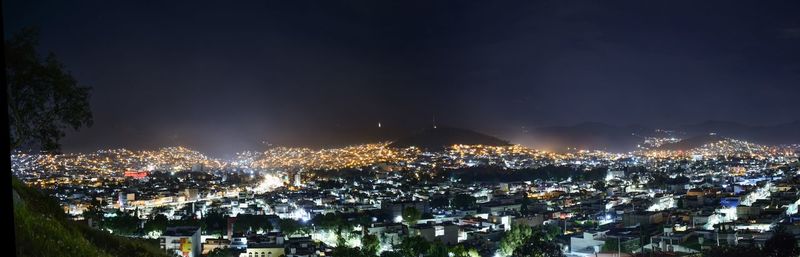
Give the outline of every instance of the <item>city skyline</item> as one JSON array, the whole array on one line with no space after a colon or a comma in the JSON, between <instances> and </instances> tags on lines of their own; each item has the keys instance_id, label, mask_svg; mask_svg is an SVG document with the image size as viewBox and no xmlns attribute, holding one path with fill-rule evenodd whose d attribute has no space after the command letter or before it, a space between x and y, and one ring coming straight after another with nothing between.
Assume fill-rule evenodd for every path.
<instances>
[{"instance_id":1,"label":"city skyline","mask_svg":"<svg viewBox=\"0 0 800 257\"><path fill-rule=\"evenodd\" d=\"M15 256L243 257L800 257L800 21L800 1L523 1L513 2L329 0L258 1L99 1L10 0L3 2L5 75L9 148L7 226Z\"/></svg>"},{"instance_id":2,"label":"city skyline","mask_svg":"<svg viewBox=\"0 0 800 257\"><path fill-rule=\"evenodd\" d=\"M329 147L393 139L430 126L434 117L439 123L476 130L525 144L533 140L524 131L541 126L568 126L585 122L601 122L619 126L634 124L665 129L714 119L754 125L773 125L800 120L800 116L791 102L800 91L795 85L800 73L799 50L794 46L800 43L800 7L795 3L681 3L665 5L646 3L496 3L488 7L462 3L332 3L294 2L244 3L217 6L213 4L143 3L114 5L102 2L69 3L9 0L4 7L6 36L28 26L40 28L40 50L54 52L82 85L93 87L91 101L95 125L66 135L62 148L68 152L121 147L148 148L183 145L221 154L243 149L259 149L263 140L282 145Z\"/></svg>"}]
</instances>

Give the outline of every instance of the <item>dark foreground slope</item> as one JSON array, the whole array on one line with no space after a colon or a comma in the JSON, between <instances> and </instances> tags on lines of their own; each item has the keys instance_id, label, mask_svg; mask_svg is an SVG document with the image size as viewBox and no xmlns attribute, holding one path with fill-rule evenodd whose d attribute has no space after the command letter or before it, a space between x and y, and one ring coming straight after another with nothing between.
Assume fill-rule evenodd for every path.
<instances>
[{"instance_id":1,"label":"dark foreground slope","mask_svg":"<svg viewBox=\"0 0 800 257\"><path fill-rule=\"evenodd\" d=\"M439 150L456 144L471 145L506 146L511 144L507 141L502 140L495 137L464 129L445 127L434 128L428 129L408 137L397 140L389 145L391 147L404 148L413 146L425 149L434 150Z\"/></svg>"},{"instance_id":2,"label":"dark foreground slope","mask_svg":"<svg viewBox=\"0 0 800 257\"><path fill-rule=\"evenodd\" d=\"M83 224L68 219L61 208L54 200L37 190L26 186L15 178L12 182L14 193L14 212L16 256L114 256L137 257L162 257L167 255L159 250L157 246L138 239L120 237L112 235L103 231L93 229Z\"/></svg>"}]
</instances>

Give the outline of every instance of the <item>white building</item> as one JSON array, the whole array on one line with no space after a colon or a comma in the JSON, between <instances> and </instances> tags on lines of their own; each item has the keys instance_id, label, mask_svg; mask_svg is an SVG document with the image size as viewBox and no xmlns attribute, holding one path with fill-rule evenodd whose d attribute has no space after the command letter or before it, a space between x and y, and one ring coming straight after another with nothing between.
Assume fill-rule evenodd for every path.
<instances>
[{"instance_id":1,"label":"white building","mask_svg":"<svg viewBox=\"0 0 800 257\"><path fill-rule=\"evenodd\" d=\"M160 247L169 255L177 254L178 256L189 257L201 257L201 247L200 228L196 227L169 227L160 238Z\"/></svg>"},{"instance_id":2,"label":"white building","mask_svg":"<svg viewBox=\"0 0 800 257\"><path fill-rule=\"evenodd\" d=\"M605 235L604 230L599 232L584 232L581 237L570 237L570 251L572 254L583 255L593 255L599 251L605 243L605 241L601 240Z\"/></svg>"}]
</instances>

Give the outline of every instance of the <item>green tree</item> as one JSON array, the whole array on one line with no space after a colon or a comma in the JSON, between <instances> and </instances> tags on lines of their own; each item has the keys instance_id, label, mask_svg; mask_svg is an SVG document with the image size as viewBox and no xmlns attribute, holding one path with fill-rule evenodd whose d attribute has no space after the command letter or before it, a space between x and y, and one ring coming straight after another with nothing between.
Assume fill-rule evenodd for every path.
<instances>
[{"instance_id":1,"label":"green tree","mask_svg":"<svg viewBox=\"0 0 800 257\"><path fill-rule=\"evenodd\" d=\"M333 257L371 257L376 255L370 255L366 254L357 248L352 248L344 246L338 246L333 249L332 254Z\"/></svg>"},{"instance_id":2,"label":"green tree","mask_svg":"<svg viewBox=\"0 0 800 257\"><path fill-rule=\"evenodd\" d=\"M551 224L546 224L548 225L543 225L539 227L544 233L547 237L547 240L552 240L562 233L561 228L561 227Z\"/></svg>"},{"instance_id":3,"label":"green tree","mask_svg":"<svg viewBox=\"0 0 800 257\"><path fill-rule=\"evenodd\" d=\"M545 236L541 233L536 233L530 237L522 244L518 248L514 250L512 256L517 257L559 257L563 256L562 249L556 244L549 240L545 240Z\"/></svg>"},{"instance_id":4,"label":"green tree","mask_svg":"<svg viewBox=\"0 0 800 257\"><path fill-rule=\"evenodd\" d=\"M206 232L209 234L222 234L226 228L227 224L227 220L224 214L216 211L211 211L206 214L203 218L206 228ZM261 228L267 231L272 230L272 226L270 222L264 218L265 225Z\"/></svg>"},{"instance_id":5,"label":"green tree","mask_svg":"<svg viewBox=\"0 0 800 257\"><path fill-rule=\"evenodd\" d=\"M480 256L476 249L472 248L467 248L460 244L453 247L450 249L450 253L454 254L453 255L453 257L480 257Z\"/></svg>"},{"instance_id":6,"label":"green tree","mask_svg":"<svg viewBox=\"0 0 800 257\"><path fill-rule=\"evenodd\" d=\"M157 214L152 218L146 221L146 222L144 226L144 232L147 233L154 231L161 231L163 232L166 228L169 222L169 220L166 215L161 214Z\"/></svg>"},{"instance_id":7,"label":"green tree","mask_svg":"<svg viewBox=\"0 0 800 257\"><path fill-rule=\"evenodd\" d=\"M347 240L346 236L347 237L349 237L349 233L347 233L346 229L344 226L340 226L336 228L335 229L336 241L336 245L342 247L346 246Z\"/></svg>"},{"instance_id":8,"label":"green tree","mask_svg":"<svg viewBox=\"0 0 800 257\"><path fill-rule=\"evenodd\" d=\"M129 235L134 235L138 234L139 227L142 221L137 217L127 212L118 211L115 217L108 218L103 224L106 228L112 230L114 234Z\"/></svg>"},{"instance_id":9,"label":"green tree","mask_svg":"<svg viewBox=\"0 0 800 257\"><path fill-rule=\"evenodd\" d=\"M287 235L291 235L297 233L303 232L303 227L300 223L295 220L291 219L280 219L279 224L279 226L282 232Z\"/></svg>"},{"instance_id":10,"label":"green tree","mask_svg":"<svg viewBox=\"0 0 800 257\"><path fill-rule=\"evenodd\" d=\"M237 216L234 226L234 231L238 233L252 232L256 232L260 230L269 231L273 229L272 223L270 221L265 215L243 215L245 214ZM206 226L213 226L214 228L209 232L217 231L221 233L227 221L222 214L214 213L209 213L203 220L202 224Z\"/></svg>"},{"instance_id":11,"label":"green tree","mask_svg":"<svg viewBox=\"0 0 800 257\"><path fill-rule=\"evenodd\" d=\"M101 204L97 201L93 201L90 207L85 210L82 215L87 219L90 219L97 224L101 224L104 218L104 213L102 210Z\"/></svg>"},{"instance_id":12,"label":"green tree","mask_svg":"<svg viewBox=\"0 0 800 257\"><path fill-rule=\"evenodd\" d=\"M373 256L377 255L378 252L380 247L380 241L376 235L369 234L365 234L367 235L362 236L361 243L362 241L362 250L366 255Z\"/></svg>"},{"instance_id":13,"label":"green tree","mask_svg":"<svg viewBox=\"0 0 800 257\"><path fill-rule=\"evenodd\" d=\"M92 122L92 116L89 104L89 95L91 88L78 85L78 83L57 59L53 53L49 53L45 58L41 58L36 51L38 40L38 32L34 29L24 29L5 42L5 54L7 93L7 110L9 118L10 140L10 150L16 150L23 147L38 148L48 151L57 151L60 147L59 140L65 135L64 130L69 127L76 130L83 126L90 126Z\"/></svg>"},{"instance_id":14,"label":"green tree","mask_svg":"<svg viewBox=\"0 0 800 257\"><path fill-rule=\"evenodd\" d=\"M403 241L397 249L396 253L399 253L399 256L410 257L417 257L421 256L430 257L449 257L451 252L449 248L438 239L433 242L429 242L422 237L418 236L414 236L404 239Z\"/></svg>"},{"instance_id":15,"label":"green tree","mask_svg":"<svg viewBox=\"0 0 800 257\"><path fill-rule=\"evenodd\" d=\"M427 257L447 257L449 256L449 252L447 246L443 244L440 240L436 239L435 242L431 243L427 252L425 255Z\"/></svg>"},{"instance_id":16,"label":"green tree","mask_svg":"<svg viewBox=\"0 0 800 257\"><path fill-rule=\"evenodd\" d=\"M453 208L462 209L468 209L474 207L477 199L473 196L469 194L458 194L453 198L452 205Z\"/></svg>"},{"instance_id":17,"label":"green tree","mask_svg":"<svg viewBox=\"0 0 800 257\"><path fill-rule=\"evenodd\" d=\"M524 243L532 234L532 227L522 224L516 224L511 226L511 228L503 237L500 241L499 245L499 249L500 253L504 256L511 256L518 247Z\"/></svg>"},{"instance_id":18,"label":"green tree","mask_svg":"<svg viewBox=\"0 0 800 257\"><path fill-rule=\"evenodd\" d=\"M327 214L315 216L312 220L312 223L316 225L319 229L326 229L333 230L346 225L346 223L340 214L336 213L327 213Z\"/></svg>"},{"instance_id":19,"label":"green tree","mask_svg":"<svg viewBox=\"0 0 800 257\"><path fill-rule=\"evenodd\" d=\"M416 224L417 221L421 218L421 214L420 211L413 207L408 207L403 210L402 214L403 220L407 222L410 225Z\"/></svg>"},{"instance_id":20,"label":"green tree","mask_svg":"<svg viewBox=\"0 0 800 257\"><path fill-rule=\"evenodd\" d=\"M404 239L400 245L398 250L403 256L412 257L416 257L423 254L427 253L431 246L429 242L428 242L423 238L419 236L413 236Z\"/></svg>"},{"instance_id":21,"label":"green tree","mask_svg":"<svg viewBox=\"0 0 800 257\"><path fill-rule=\"evenodd\" d=\"M372 223L372 217L368 215L359 215L357 216L356 216L353 222L352 221L353 225L359 225L365 228L371 225Z\"/></svg>"}]
</instances>

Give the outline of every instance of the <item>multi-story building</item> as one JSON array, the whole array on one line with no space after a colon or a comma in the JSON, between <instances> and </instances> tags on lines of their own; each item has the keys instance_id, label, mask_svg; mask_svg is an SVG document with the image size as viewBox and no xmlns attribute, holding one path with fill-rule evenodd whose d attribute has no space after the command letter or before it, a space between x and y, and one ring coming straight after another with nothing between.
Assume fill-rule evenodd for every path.
<instances>
[{"instance_id":1,"label":"multi-story building","mask_svg":"<svg viewBox=\"0 0 800 257\"><path fill-rule=\"evenodd\" d=\"M255 236L248 238L246 251L238 256L242 257L275 257L284 256L285 254L284 236L279 232L274 232L263 235Z\"/></svg>"},{"instance_id":2,"label":"multi-story building","mask_svg":"<svg viewBox=\"0 0 800 257\"><path fill-rule=\"evenodd\" d=\"M434 241L438 239L443 243L448 245L452 245L458 243L459 235L459 226L450 222L438 224L418 224L409 228L409 234L412 236L420 236L424 238L428 241Z\"/></svg>"},{"instance_id":3,"label":"multi-story building","mask_svg":"<svg viewBox=\"0 0 800 257\"><path fill-rule=\"evenodd\" d=\"M200 257L201 249L200 228L196 227L168 227L160 238L160 248L170 255L175 254L185 257Z\"/></svg>"}]
</instances>

